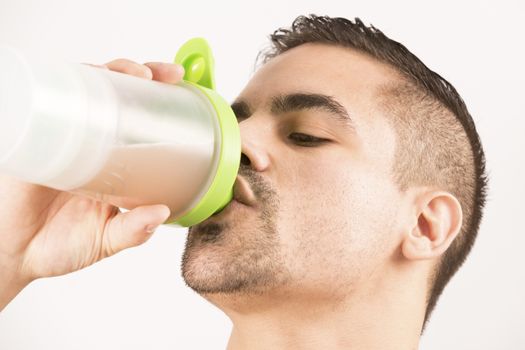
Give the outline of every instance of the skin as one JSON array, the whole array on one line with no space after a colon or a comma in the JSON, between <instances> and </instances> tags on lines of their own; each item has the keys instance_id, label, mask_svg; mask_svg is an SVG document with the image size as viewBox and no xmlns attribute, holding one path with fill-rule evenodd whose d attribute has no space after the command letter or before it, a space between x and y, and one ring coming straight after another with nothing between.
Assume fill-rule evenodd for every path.
<instances>
[{"instance_id":1,"label":"skin","mask_svg":"<svg viewBox=\"0 0 525 350\"><path fill-rule=\"evenodd\" d=\"M375 88L400 78L391 68L350 49L306 43L269 61L258 71L238 97L249 105L251 112L239 119L242 139L243 162L236 185L245 184L248 196L256 201L250 207L234 201L221 213L190 229L183 261L183 275L187 284L224 311L234 323L228 349L417 349L423 320L428 279L434 265L456 236L461 226L461 207L454 196L437 188L413 187L401 192L393 180L391 172L397 137L388 119L375 105ZM55 197L85 204L81 199L18 183L16 191L10 189L12 179L2 179L0 197L3 218L11 218L0 229L2 245L1 264L2 282L13 281L1 290L4 305L22 288L35 278L70 272L126 247L139 244L148 237L143 225L148 221L160 223L169 215L164 208L137 209L129 226L112 225L114 218L108 213L114 209L93 203L71 206L66 213ZM345 128L329 119L326 110L309 109L280 113L271 110L270 102L275 96L297 92L329 95L339 102L352 118L353 128ZM65 231L79 215L90 217L77 230L91 239L43 256L45 245L35 243L43 231L48 236L49 247L62 244ZM122 60L108 68L151 78L144 66ZM290 135L297 132L328 140L308 147ZM147 65L157 80L176 68ZM100 240L119 243L97 245L94 251L84 245L92 245L99 235L116 238ZM39 206L33 204L40 195L45 199ZM55 262L71 260L64 268ZM24 193L18 198L14 204L14 193ZM45 266L44 272L35 266Z\"/></svg>"},{"instance_id":2,"label":"skin","mask_svg":"<svg viewBox=\"0 0 525 350\"><path fill-rule=\"evenodd\" d=\"M240 123L244 161L239 174L249 182L257 203L253 206L240 206L191 228L184 257L183 274L187 284L224 311L234 323L228 349L323 349L413 349L417 347L424 315L428 277L437 258L444 252L461 227L461 209L456 198L438 189L415 187L401 193L391 174L397 137L387 118L375 105L375 88L400 78L392 69L352 50L317 44L304 44L272 59L258 71L236 100L246 102L251 112L240 114ZM353 128L347 129L328 119L329 112L320 109L306 109L277 114L270 108L272 97L292 93L316 93L331 96L347 110L353 121ZM309 147L293 138L294 131L329 140Z\"/></svg>"}]
</instances>

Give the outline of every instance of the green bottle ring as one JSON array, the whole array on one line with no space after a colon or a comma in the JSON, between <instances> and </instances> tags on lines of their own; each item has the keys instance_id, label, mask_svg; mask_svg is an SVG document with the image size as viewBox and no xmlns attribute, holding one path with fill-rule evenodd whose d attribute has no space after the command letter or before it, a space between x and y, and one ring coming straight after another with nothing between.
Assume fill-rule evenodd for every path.
<instances>
[{"instance_id":1,"label":"green bottle ring","mask_svg":"<svg viewBox=\"0 0 525 350\"><path fill-rule=\"evenodd\" d=\"M193 38L182 46L175 59L175 63L180 64L185 68L184 80L201 91L212 105L216 113L220 130L221 143L218 162L215 175L207 191L196 205L191 208L188 212L165 224L175 224L186 227L198 224L225 207L233 198L233 188L240 164L241 154L241 140L239 126L235 114L228 103L218 94L213 90L215 87L213 71L213 59L210 48L205 40L201 38Z\"/></svg>"}]
</instances>

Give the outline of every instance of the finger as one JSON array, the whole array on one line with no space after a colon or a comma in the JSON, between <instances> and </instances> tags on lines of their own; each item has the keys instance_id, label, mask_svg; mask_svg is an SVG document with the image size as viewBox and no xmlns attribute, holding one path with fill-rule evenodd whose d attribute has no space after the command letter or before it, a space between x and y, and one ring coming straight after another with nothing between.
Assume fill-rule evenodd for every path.
<instances>
[{"instance_id":1,"label":"finger","mask_svg":"<svg viewBox=\"0 0 525 350\"><path fill-rule=\"evenodd\" d=\"M130 211L123 213L119 213L110 220L105 227L103 245L103 253L105 257L110 256L124 249L139 245L147 241L151 236L157 227L165 222L170 215L170 211L168 207L164 205L151 205L138 207Z\"/></svg>"},{"instance_id":2,"label":"finger","mask_svg":"<svg viewBox=\"0 0 525 350\"><path fill-rule=\"evenodd\" d=\"M127 59L122 58L120 59L116 59L105 64L110 70L119 72L131 75L148 79L152 79L153 75L151 69L147 66L138 63Z\"/></svg>"},{"instance_id":3,"label":"finger","mask_svg":"<svg viewBox=\"0 0 525 350\"><path fill-rule=\"evenodd\" d=\"M183 79L184 73L184 69L181 65L161 62L148 62L144 64L144 65L150 68L153 74L153 80L169 83L176 83Z\"/></svg>"}]
</instances>

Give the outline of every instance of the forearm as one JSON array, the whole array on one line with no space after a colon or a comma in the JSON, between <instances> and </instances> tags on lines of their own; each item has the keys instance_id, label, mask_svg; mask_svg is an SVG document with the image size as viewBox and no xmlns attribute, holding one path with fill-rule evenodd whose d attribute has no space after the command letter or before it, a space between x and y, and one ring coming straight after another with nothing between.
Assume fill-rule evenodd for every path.
<instances>
[{"instance_id":1,"label":"forearm","mask_svg":"<svg viewBox=\"0 0 525 350\"><path fill-rule=\"evenodd\" d=\"M16 264L3 260L2 260L0 256L0 311L4 309L6 305L20 293L31 281L22 279Z\"/></svg>"}]
</instances>

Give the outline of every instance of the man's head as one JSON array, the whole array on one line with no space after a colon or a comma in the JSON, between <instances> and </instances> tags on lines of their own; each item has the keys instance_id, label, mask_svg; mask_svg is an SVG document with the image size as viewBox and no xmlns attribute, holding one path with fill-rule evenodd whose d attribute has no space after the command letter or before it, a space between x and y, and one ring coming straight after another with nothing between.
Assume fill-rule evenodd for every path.
<instances>
[{"instance_id":1,"label":"man's head","mask_svg":"<svg viewBox=\"0 0 525 350\"><path fill-rule=\"evenodd\" d=\"M183 260L183 275L188 285L211 299L216 295L236 297L261 295L290 296L304 300L344 298L355 293L370 293L392 281L417 277L424 287L415 292L425 301L427 319L444 287L463 262L475 239L485 198L486 183L483 151L472 120L462 100L450 84L429 69L405 48L373 27L367 27L359 20L311 16L297 18L291 28L278 30L271 36L272 48L263 54L263 64L232 106L240 123L243 154L236 191L251 207L235 202L222 212L191 228Z\"/></svg>"}]
</instances>

